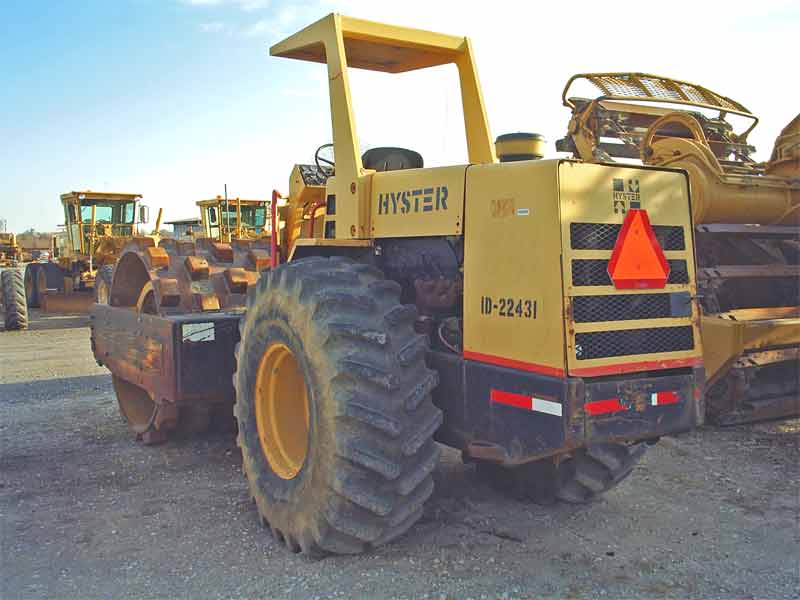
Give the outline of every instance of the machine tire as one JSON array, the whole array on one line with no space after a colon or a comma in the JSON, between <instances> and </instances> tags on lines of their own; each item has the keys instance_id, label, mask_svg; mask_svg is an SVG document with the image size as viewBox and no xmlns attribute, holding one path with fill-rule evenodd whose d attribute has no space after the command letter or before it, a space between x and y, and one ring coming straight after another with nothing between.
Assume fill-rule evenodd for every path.
<instances>
[{"instance_id":1,"label":"machine tire","mask_svg":"<svg viewBox=\"0 0 800 600\"><path fill-rule=\"evenodd\" d=\"M23 290L25 294L27 306L33 308L38 308L40 304L40 296L38 284L38 273L42 266L40 263L31 263L26 266L24 274L24 283Z\"/></svg>"},{"instance_id":2,"label":"machine tire","mask_svg":"<svg viewBox=\"0 0 800 600\"><path fill-rule=\"evenodd\" d=\"M5 269L0 274L0 285L2 288L2 293L4 308L4 323L6 331L23 330L28 328L28 308L26 300L24 276L21 270L17 269Z\"/></svg>"},{"instance_id":3,"label":"machine tire","mask_svg":"<svg viewBox=\"0 0 800 600\"><path fill-rule=\"evenodd\" d=\"M627 477L644 454L646 443L628 444L607 443L594 445L578 450L568 457L558 462L552 458L545 459L514 467L508 467L487 463L478 463L477 470L495 490L509 494L518 499L533 501L542 504L551 504L558 500L575 504L581 504L591 502L615 486Z\"/></svg>"},{"instance_id":4,"label":"machine tire","mask_svg":"<svg viewBox=\"0 0 800 600\"><path fill-rule=\"evenodd\" d=\"M440 453L432 436L442 422L442 412L432 404L430 393L438 383L438 374L426 367L427 338L414 332L415 307L399 304L400 285L384 279L380 270L339 257L314 257L284 264L261 275L258 285L249 289L246 316L240 323L241 341L237 346L236 397L234 412L238 425L237 442L242 451L244 470L262 522L292 551L317 557L329 553L360 553L402 535L422 516L423 505L433 491L432 473ZM268 378L278 369L261 371L275 347L288 349L294 359L290 380L297 382L307 406L305 413L306 447L299 468L290 476L279 475L259 437L258 403L265 407L264 390L288 378ZM266 377L257 397L256 382L262 376Z\"/></svg>"},{"instance_id":5,"label":"machine tire","mask_svg":"<svg viewBox=\"0 0 800 600\"><path fill-rule=\"evenodd\" d=\"M95 302L101 304L109 304L110 294L114 271L114 265L104 265L99 269L98 269L95 276L94 291Z\"/></svg>"}]
</instances>

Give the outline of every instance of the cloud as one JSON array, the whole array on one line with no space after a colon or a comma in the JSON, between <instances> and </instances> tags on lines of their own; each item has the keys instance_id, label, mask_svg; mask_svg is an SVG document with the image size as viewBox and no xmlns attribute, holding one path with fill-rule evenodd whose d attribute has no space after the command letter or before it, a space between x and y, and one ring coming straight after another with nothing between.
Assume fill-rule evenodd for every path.
<instances>
[{"instance_id":1,"label":"cloud","mask_svg":"<svg viewBox=\"0 0 800 600\"><path fill-rule=\"evenodd\" d=\"M224 22L216 21L215 22L201 23L199 26L199 30L204 33L220 33L228 31L230 29Z\"/></svg>"},{"instance_id":2,"label":"cloud","mask_svg":"<svg viewBox=\"0 0 800 600\"><path fill-rule=\"evenodd\" d=\"M246 36L256 37L283 38L294 32L298 23L309 7L303 7L305 10L290 5L282 8L275 14L269 18L261 19L243 30Z\"/></svg>"},{"instance_id":3,"label":"cloud","mask_svg":"<svg viewBox=\"0 0 800 600\"><path fill-rule=\"evenodd\" d=\"M178 0L183 4L191 6L203 7L204 6L235 6L246 12L251 12L266 8L270 5L270 0Z\"/></svg>"}]
</instances>

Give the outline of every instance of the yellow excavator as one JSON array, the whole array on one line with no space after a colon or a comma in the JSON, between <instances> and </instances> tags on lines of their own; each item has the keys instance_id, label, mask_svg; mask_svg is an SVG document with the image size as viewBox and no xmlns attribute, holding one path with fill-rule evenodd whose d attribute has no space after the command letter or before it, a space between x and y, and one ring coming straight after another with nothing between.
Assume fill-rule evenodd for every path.
<instances>
[{"instance_id":1,"label":"yellow excavator","mask_svg":"<svg viewBox=\"0 0 800 600\"><path fill-rule=\"evenodd\" d=\"M572 111L567 136L557 142L557 148L589 163L608 164L633 160L648 166L678 168L688 171L691 190L699 300L703 311L702 326L708 419L724 425L800 414L800 172L800 114L779 134L769 161L757 162L752 157L755 149L746 139L759 120L741 104L699 85L646 73L596 73L575 75L568 80L562 95L563 104ZM594 98L571 97L571 87L582 84L598 92ZM623 202L637 193L628 184L621 185L618 196ZM585 283L598 286L607 275L599 272L596 280ZM744 119L746 126L736 131L732 123Z\"/></svg>"}]
</instances>

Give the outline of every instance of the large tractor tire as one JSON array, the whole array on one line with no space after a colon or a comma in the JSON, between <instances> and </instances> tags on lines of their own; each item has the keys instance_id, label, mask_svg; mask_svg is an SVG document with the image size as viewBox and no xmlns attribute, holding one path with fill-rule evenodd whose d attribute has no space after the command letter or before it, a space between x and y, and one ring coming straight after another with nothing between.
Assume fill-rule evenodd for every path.
<instances>
[{"instance_id":1,"label":"large tractor tire","mask_svg":"<svg viewBox=\"0 0 800 600\"><path fill-rule=\"evenodd\" d=\"M95 298L95 302L99 304L109 304L110 295L114 271L114 265L105 265L96 271L94 286Z\"/></svg>"},{"instance_id":2,"label":"large tractor tire","mask_svg":"<svg viewBox=\"0 0 800 600\"><path fill-rule=\"evenodd\" d=\"M38 263L31 263L26 266L24 274L24 290L27 306L32 308L36 308L40 307L39 273L42 269L42 265Z\"/></svg>"},{"instance_id":3,"label":"large tractor tire","mask_svg":"<svg viewBox=\"0 0 800 600\"><path fill-rule=\"evenodd\" d=\"M432 404L430 393L438 382L438 374L425 366L427 339L414 331L416 308L399 304L400 285L386 280L378 269L341 258L314 257L282 265L262 274L257 287L249 289L246 316L240 324L241 340L237 347L236 402L234 411L239 429L237 441L242 450L244 470L261 519L291 551L317 556L329 553L359 553L392 540L407 531L422 515L423 505L433 491L432 473L440 452L432 436L442 422L441 411Z\"/></svg>"},{"instance_id":4,"label":"large tractor tire","mask_svg":"<svg viewBox=\"0 0 800 600\"><path fill-rule=\"evenodd\" d=\"M0 274L0 287L2 287L2 292L4 308L4 323L6 331L19 330L23 330L28 328L28 308L26 300L24 276L22 272L17 269L5 269Z\"/></svg>"},{"instance_id":5,"label":"large tractor tire","mask_svg":"<svg viewBox=\"0 0 800 600\"><path fill-rule=\"evenodd\" d=\"M646 447L644 443L630 445L613 443L593 445L576 451L565 459L557 460L552 457L515 467L507 467L486 463L477 463L478 473L494 488L518 499L529 500L542 504L551 504L558 500L575 504L588 503L614 487L628 476L645 452Z\"/></svg>"}]
</instances>

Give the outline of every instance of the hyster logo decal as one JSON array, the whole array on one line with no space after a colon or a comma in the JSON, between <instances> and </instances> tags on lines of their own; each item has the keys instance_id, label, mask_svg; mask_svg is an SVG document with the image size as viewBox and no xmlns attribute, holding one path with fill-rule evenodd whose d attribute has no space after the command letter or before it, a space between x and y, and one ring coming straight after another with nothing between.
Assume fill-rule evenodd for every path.
<instances>
[{"instance_id":1,"label":"hyster logo decal","mask_svg":"<svg viewBox=\"0 0 800 600\"><path fill-rule=\"evenodd\" d=\"M613 181L613 209L615 214L625 214L628 210L641 208L639 179L631 179L625 180L617 177Z\"/></svg>"},{"instance_id":2,"label":"hyster logo decal","mask_svg":"<svg viewBox=\"0 0 800 600\"><path fill-rule=\"evenodd\" d=\"M378 215L393 215L447 210L448 187L443 185L435 187L423 188L398 192L380 193L378 200Z\"/></svg>"}]
</instances>

